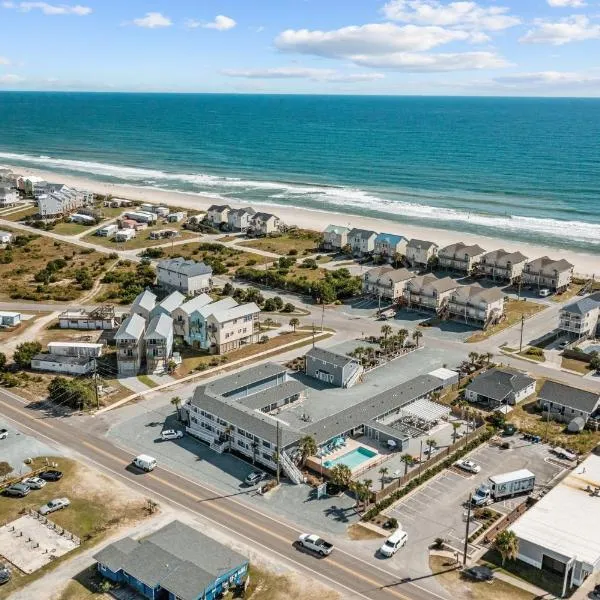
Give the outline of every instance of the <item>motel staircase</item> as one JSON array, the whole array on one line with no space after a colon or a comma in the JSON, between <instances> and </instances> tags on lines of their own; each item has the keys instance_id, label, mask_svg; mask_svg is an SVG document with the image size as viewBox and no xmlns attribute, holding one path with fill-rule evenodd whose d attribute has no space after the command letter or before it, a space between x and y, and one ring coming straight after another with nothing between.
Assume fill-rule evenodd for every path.
<instances>
[{"instance_id":1,"label":"motel staircase","mask_svg":"<svg viewBox=\"0 0 600 600\"><path fill-rule=\"evenodd\" d=\"M285 451L281 451L280 458L280 463L282 468L284 472L290 479L293 483L298 485L305 482L305 478L300 470L299 470Z\"/></svg>"},{"instance_id":2,"label":"motel staircase","mask_svg":"<svg viewBox=\"0 0 600 600\"><path fill-rule=\"evenodd\" d=\"M350 378L349 378L344 387L349 388L353 386L359 379L363 373L364 371L363 367L359 365L355 371Z\"/></svg>"}]
</instances>

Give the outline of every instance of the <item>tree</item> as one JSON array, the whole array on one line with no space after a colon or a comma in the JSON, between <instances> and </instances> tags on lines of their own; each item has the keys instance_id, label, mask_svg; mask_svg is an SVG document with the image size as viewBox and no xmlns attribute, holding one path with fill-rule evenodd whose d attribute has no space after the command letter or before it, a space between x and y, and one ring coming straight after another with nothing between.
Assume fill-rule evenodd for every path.
<instances>
[{"instance_id":1,"label":"tree","mask_svg":"<svg viewBox=\"0 0 600 600\"><path fill-rule=\"evenodd\" d=\"M381 333L384 337L384 341L387 341L388 337L391 333L392 332L392 328L389 324L384 324L381 328Z\"/></svg>"},{"instance_id":2,"label":"tree","mask_svg":"<svg viewBox=\"0 0 600 600\"><path fill-rule=\"evenodd\" d=\"M316 454L317 450L317 446L316 441L314 437L309 435L304 437L300 440L299 445L301 453L301 459L302 465L304 465L308 457Z\"/></svg>"},{"instance_id":3,"label":"tree","mask_svg":"<svg viewBox=\"0 0 600 600\"><path fill-rule=\"evenodd\" d=\"M426 444L429 450L428 455L430 459L432 455L432 449L436 447L437 443L435 439L431 438L426 440Z\"/></svg>"},{"instance_id":4,"label":"tree","mask_svg":"<svg viewBox=\"0 0 600 600\"><path fill-rule=\"evenodd\" d=\"M469 360L472 368L476 367L475 366L475 365L479 359L479 354L476 352L470 352L468 355Z\"/></svg>"},{"instance_id":5,"label":"tree","mask_svg":"<svg viewBox=\"0 0 600 600\"><path fill-rule=\"evenodd\" d=\"M21 369L30 367L33 356L40 353L42 349L41 343L35 341L31 342L24 342L18 345L13 355L13 359L16 365Z\"/></svg>"},{"instance_id":6,"label":"tree","mask_svg":"<svg viewBox=\"0 0 600 600\"><path fill-rule=\"evenodd\" d=\"M278 310L275 302L273 298L269 298L267 299L266 299L263 307L263 311L270 312L275 312Z\"/></svg>"},{"instance_id":7,"label":"tree","mask_svg":"<svg viewBox=\"0 0 600 600\"><path fill-rule=\"evenodd\" d=\"M493 353L489 352L485 352L483 356L484 356L487 364L489 366L493 357Z\"/></svg>"},{"instance_id":8,"label":"tree","mask_svg":"<svg viewBox=\"0 0 600 600\"><path fill-rule=\"evenodd\" d=\"M232 295L233 291L233 286L230 282L226 282L223 288L223 295L230 296Z\"/></svg>"},{"instance_id":9,"label":"tree","mask_svg":"<svg viewBox=\"0 0 600 600\"><path fill-rule=\"evenodd\" d=\"M272 299L277 309L278 310L282 310L282 309L284 305L282 298L278 296L276 296Z\"/></svg>"},{"instance_id":10,"label":"tree","mask_svg":"<svg viewBox=\"0 0 600 600\"><path fill-rule=\"evenodd\" d=\"M361 496L361 500L365 501L365 507L369 503L371 496L371 487L374 482L370 479L365 479L362 483Z\"/></svg>"},{"instance_id":11,"label":"tree","mask_svg":"<svg viewBox=\"0 0 600 600\"><path fill-rule=\"evenodd\" d=\"M352 252L352 247L350 244L346 244L341 248L341 252L346 255L352 255L353 251Z\"/></svg>"},{"instance_id":12,"label":"tree","mask_svg":"<svg viewBox=\"0 0 600 600\"><path fill-rule=\"evenodd\" d=\"M281 312L286 313L290 313L294 312L296 308L294 304L287 302L289 303L285 303L285 304L281 310Z\"/></svg>"},{"instance_id":13,"label":"tree","mask_svg":"<svg viewBox=\"0 0 600 600\"><path fill-rule=\"evenodd\" d=\"M269 337L266 335L262 335L259 341L262 344L264 344L268 342L269 341Z\"/></svg>"},{"instance_id":14,"label":"tree","mask_svg":"<svg viewBox=\"0 0 600 600\"><path fill-rule=\"evenodd\" d=\"M273 326L274 324L274 322L272 318L268 317L264 320L264 323L265 327L269 328Z\"/></svg>"},{"instance_id":15,"label":"tree","mask_svg":"<svg viewBox=\"0 0 600 600\"><path fill-rule=\"evenodd\" d=\"M452 434L453 438L453 444L457 443L456 442L456 438L458 431L458 430L460 427L460 423L454 422L452 422L452 426L453 430Z\"/></svg>"},{"instance_id":16,"label":"tree","mask_svg":"<svg viewBox=\"0 0 600 600\"><path fill-rule=\"evenodd\" d=\"M181 398L178 396L174 396L170 401L171 405L174 406L177 412L177 420L180 421L181 419L180 412L181 402Z\"/></svg>"},{"instance_id":17,"label":"tree","mask_svg":"<svg viewBox=\"0 0 600 600\"><path fill-rule=\"evenodd\" d=\"M167 364L167 369L168 373L172 373L176 370L177 366L178 366L176 361L172 359L170 359Z\"/></svg>"},{"instance_id":18,"label":"tree","mask_svg":"<svg viewBox=\"0 0 600 600\"><path fill-rule=\"evenodd\" d=\"M413 457L409 454L403 454L401 457L401 461L404 463L405 469L404 475L406 476L408 472L408 468L413 465Z\"/></svg>"},{"instance_id":19,"label":"tree","mask_svg":"<svg viewBox=\"0 0 600 600\"><path fill-rule=\"evenodd\" d=\"M421 331L417 330L415 330L412 335L412 337L418 348L419 346L419 340L422 338L423 334Z\"/></svg>"},{"instance_id":20,"label":"tree","mask_svg":"<svg viewBox=\"0 0 600 600\"><path fill-rule=\"evenodd\" d=\"M54 378L48 386L48 397L50 401L75 409L82 410L91 406L95 401L95 396L94 392L89 384L83 381L75 379L71 380L59 376Z\"/></svg>"},{"instance_id":21,"label":"tree","mask_svg":"<svg viewBox=\"0 0 600 600\"><path fill-rule=\"evenodd\" d=\"M0 372L2 372L4 371L6 367L7 359L5 354L0 352Z\"/></svg>"},{"instance_id":22,"label":"tree","mask_svg":"<svg viewBox=\"0 0 600 600\"><path fill-rule=\"evenodd\" d=\"M502 557L502 566L504 566L506 560L514 560L517 558L519 549L519 542L515 533L506 529L497 535L494 543L494 547Z\"/></svg>"},{"instance_id":23,"label":"tree","mask_svg":"<svg viewBox=\"0 0 600 600\"><path fill-rule=\"evenodd\" d=\"M351 470L347 465L341 464L337 464L331 468L330 473L330 479L333 484L341 488L348 488L352 480L352 474Z\"/></svg>"},{"instance_id":24,"label":"tree","mask_svg":"<svg viewBox=\"0 0 600 600\"><path fill-rule=\"evenodd\" d=\"M296 328L300 325L300 322L298 318L294 317L295 318L290 319L289 324L293 329L294 333L296 332Z\"/></svg>"},{"instance_id":25,"label":"tree","mask_svg":"<svg viewBox=\"0 0 600 600\"><path fill-rule=\"evenodd\" d=\"M385 485L385 483L386 477L389 471L390 470L386 467L382 467L379 469L379 473L381 477L381 489L382 491Z\"/></svg>"},{"instance_id":26,"label":"tree","mask_svg":"<svg viewBox=\"0 0 600 600\"><path fill-rule=\"evenodd\" d=\"M591 359L589 365L590 363L590 368L596 371L600 371L600 357L596 352L595 354Z\"/></svg>"}]
</instances>

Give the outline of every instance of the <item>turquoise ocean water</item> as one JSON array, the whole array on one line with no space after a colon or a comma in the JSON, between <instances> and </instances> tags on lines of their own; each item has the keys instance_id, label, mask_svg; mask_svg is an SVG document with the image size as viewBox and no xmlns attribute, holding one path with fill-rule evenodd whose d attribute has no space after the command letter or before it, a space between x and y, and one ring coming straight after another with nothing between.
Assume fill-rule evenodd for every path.
<instances>
[{"instance_id":1,"label":"turquoise ocean water","mask_svg":"<svg viewBox=\"0 0 600 600\"><path fill-rule=\"evenodd\" d=\"M221 95L44 93L0 92L0 163L41 168L110 182L190 192L234 201L277 204L381 217L393 220L600 253L600 99L571 99Z\"/></svg>"}]
</instances>

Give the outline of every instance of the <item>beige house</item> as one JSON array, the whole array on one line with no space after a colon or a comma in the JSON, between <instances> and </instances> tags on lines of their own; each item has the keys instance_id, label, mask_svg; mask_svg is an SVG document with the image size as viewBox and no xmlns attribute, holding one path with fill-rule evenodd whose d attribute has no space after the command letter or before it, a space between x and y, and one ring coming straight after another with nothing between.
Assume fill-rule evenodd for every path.
<instances>
[{"instance_id":1,"label":"beige house","mask_svg":"<svg viewBox=\"0 0 600 600\"><path fill-rule=\"evenodd\" d=\"M333 225L329 225L324 231L323 236L323 250L339 250L348 244L348 234L351 230L346 227Z\"/></svg>"},{"instance_id":2,"label":"beige house","mask_svg":"<svg viewBox=\"0 0 600 600\"><path fill-rule=\"evenodd\" d=\"M461 242L439 249L438 257L440 269L458 271L465 274L471 274L475 267L486 252L484 249L477 245L467 245Z\"/></svg>"},{"instance_id":3,"label":"beige house","mask_svg":"<svg viewBox=\"0 0 600 600\"><path fill-rule=\"evenodd\" d=\"M122 323L115 336L115 340L117 351L117 358L118 372L119 376L134 376L139 373L145 351L144 341L144 337L146 322L142 316L134 313L127 317Z\"/></svg>"},{"instance_id":4,"label":"beige house","mask_svg":"<svg viewBox=\"0 0 600 600\"><path fill-rule=\"evenodd\" d=\"M438 245L434 242L412 239L408 243L406 249L406 257L411 265L417 267L427 267L431 259L438 255Z\"/></svg>"},{"instance_id":5,"label":"beige house","mask_svg":"<svg viewBox=\"0 0 600 600\"><path fill-rule=\"evenodd\" d=\"M414 274L406 269L394 269L388 266L384 266L371 269L363 276L363 293L393 302L397 301L403 297L405 287L410 279L414 278Z\"/></svg>"},{"instance_id":6,"label":"beige house","mask_svg":"<svg viewBox=\"0 0 600 600\"><path fill-rule=\"evenodd\" d=\"M539 288L548 288L555 291L564 291L570 285L573 275L574 265L563 259L559 260L550 259L547 255L526 263L522 275L523 283L527 285L533 285Z\"/></svg>"},{"instance_id":7,"label":"beige house","mask_svg":"<svg viewBox=\"0 0 600 600\"><path fill-rule=\"evenodd\" d=\"M381 233L375 238L374 247L374 256L392 263L397 255L405 256L408 241L404 236L392 234Z\"/></svg>"},{"instance_id":8,"label":"beige house","mask_svg":"<svg viewBox=\"0 0 600 600\"><path fill-rule=\"evenodd\" d=\"M249 224L248 231L251 235L258 236L265 236L279 231L281 224L281 220L275 215L269 213L257 212L251 219Z\"/></svg>"},{"instance_id":9,"label":"beige house","mask_svg":"<svg viewBox=\"0 0 600 600\"><path fill-rule=\"evenodd\" d=\"M481 257L479 265L479 272L494 280L498 280L507 281L511 283L520 277L527 261L527 257L519 252L509 252L503 249L499 249L488 253Z\"/></svg>"},{"instance_id":10,"label":"beige house","mask_svg":"<svg viewBox=\"0 0 600 600\"><path fill-rule=\"evenodd\" d=\"M490 288L484 288L478 285L460 286L451 292L445 311L450 318L482 326L485 330L490 325L499 322L502 318L504 314L504 308L505 296L503 292L496 287Z\"/></svg>"},{"instance_id":11,"label":"beige house","mask_svg":"<svg viewBox=\"0 0 600 600\"><path fill-rule=\"evenodd\" d=\"M227 205L212 205L208 208L207 213L205 218L208 223L214 227L219 228L223 225L227 225L229 212L231 211L231 207Z\"/></svg>"},{"instance_id":12,"label":"beige house","mask_svg":"<svg viewBox=\"0 0 600 600\"><path fill-rule=\"evenodd\" d=\"M257 212L251 207L247 207L229 211L227 218L229 231L237 231L246 232L252 219Z\"/></svg>"},{"instance_id":13,"label":"beige house","mask_svg":"<svg viewBox=\"0 0 600 600\"><path fill-rule=\"evenodd\" d=\"M373 253L375 248L375 240L378 234L373 231L354 228L348 234L348 243L352 249L352 253L357 256L361 256Z\"/></svg>"},{"instance_id":14,"label":"beige house","mask_svg":"<svg viewBox=\"0 0 600 600\"><path fill-rule=\"evenodd\" d=\"M407 282L404 293L404 299L408 308L431 310L438 312L442 311L446 306L453 291L460 287L456 281L448 277L438 278L435 275L429 274L416 277Z\"/></svg>"},{"instance_id":15,"label":"beige house","mask_svg":"<svg viewBox=\"0 0 600 600\"><path fill-rule=\"evenodd\" d=\"M206 328L209 350L213 353L222 354L236 349L244 345L258 342L260 334L259 329L259 322L260 308L254 303L247 303L230 308L214 311L206 318Z\"/></svg>"}]
</instances>

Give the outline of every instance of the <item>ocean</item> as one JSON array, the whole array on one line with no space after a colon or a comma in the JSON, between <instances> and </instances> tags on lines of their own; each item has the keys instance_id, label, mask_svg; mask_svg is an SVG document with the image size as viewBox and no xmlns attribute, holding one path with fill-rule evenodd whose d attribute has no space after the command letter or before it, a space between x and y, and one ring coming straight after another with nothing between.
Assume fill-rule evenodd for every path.
<instances>
[{"instance_id":1,"label":"ocean","mask_svg":"<svg viewBox=\"0 0 600 600\"><path fill-rule=\"evenodd\" d=\"M576 99L253 95L64 93L0 92L0 164L34 167L115 183L189 192L237 202L276 204L378 217L396 221L600 253L600 99ZM331 218L331 222L345 223L344 217Z\"/></svg>"}]
</instances>

